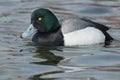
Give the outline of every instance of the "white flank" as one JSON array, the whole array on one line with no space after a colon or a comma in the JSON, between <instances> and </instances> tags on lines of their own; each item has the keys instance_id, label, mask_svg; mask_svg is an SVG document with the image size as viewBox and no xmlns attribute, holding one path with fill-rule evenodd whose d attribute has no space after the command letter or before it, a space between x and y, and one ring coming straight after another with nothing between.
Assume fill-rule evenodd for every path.
<instances>
[{"instance_id":1,"label":"white flank","mask_svg":"<svg viewBox=\"0 0 120 80\"><path fill-rule=\"evenodd\" d=\"M92 44L101 43L105 41L105 37L103 33L99 30L93 27L89 27L75 31L65 34L64 33L64 38L65 44L66 46L81 45L88 45Z\"/></svg>"}]
</instances>

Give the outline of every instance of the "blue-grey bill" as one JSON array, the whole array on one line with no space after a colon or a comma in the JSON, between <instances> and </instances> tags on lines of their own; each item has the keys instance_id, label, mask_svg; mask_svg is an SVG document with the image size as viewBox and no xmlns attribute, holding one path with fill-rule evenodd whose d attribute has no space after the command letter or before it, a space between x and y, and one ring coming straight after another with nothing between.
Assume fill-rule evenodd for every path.
<instances>
[{"instance_id":1,"label":"blue-grey bill","mask_svg":"<svg viewBox=\"0 0 120 80\"><path fill-rule=\"evenodd\" d=\"M27 30L20 36L22 38L26 38L31 36L37 32L37 29L34 28L32 24L31 24Z\"/></svg>"}]
</instances>

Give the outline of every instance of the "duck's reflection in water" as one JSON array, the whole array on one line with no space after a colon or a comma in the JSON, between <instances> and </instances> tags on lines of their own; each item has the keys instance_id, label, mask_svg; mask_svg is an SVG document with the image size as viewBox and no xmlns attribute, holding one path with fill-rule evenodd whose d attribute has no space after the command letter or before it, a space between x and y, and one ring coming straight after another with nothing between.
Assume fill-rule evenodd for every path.
<instances>
[{"instance_id":1,"label":"duck's reflection in water","mask_svg":"<svg viewBox=\"0 0 120 80\"><path fill-rule=\"evenodd\" d=\"M57 48L53 47L37 47L36 53L39 53L33 56L34 57L38 58L47 59L45 61L37 62L31 62L31 64L44 65L56 66L62 59L65 59L63 57L54 55L50 50L59 50ZM41 80L41 78L39 77L51 74L61 73L65 72L63 71L57 70L59 71L54 71L42 73L32 76L30 79L35 80ZM52 78L52 80L53 80L53 79Z\"/></svg>"}]
</instances>

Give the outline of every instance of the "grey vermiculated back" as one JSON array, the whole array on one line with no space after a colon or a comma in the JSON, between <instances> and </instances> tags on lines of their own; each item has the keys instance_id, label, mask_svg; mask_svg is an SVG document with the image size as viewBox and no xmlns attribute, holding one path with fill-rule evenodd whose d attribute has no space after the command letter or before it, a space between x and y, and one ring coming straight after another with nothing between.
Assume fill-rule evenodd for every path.
<instances>
[{"instance_id":1,"label":"grey vermiculated back","mask_svg":"<svg viewBox=\"0 0 120 80\"><path fill-rule=\"evenodd\" d=\"M68 17L64 17L64 18L60 20L60 24L62 25L62 31L64 34L67 33L77 30L82 29L88 27L94 27L100 30L105 31L109 29L108 27L98 23L91 21L87 19L85 19L75 16L70 16Z\"/></svg>"},{"instance_id":2,"label":"grey vermiculated back","mask_svg":"<svg viewBox=\"0 0 120 80\"><path fill-rule=\"evenodd\" d=\"M78 30L83 29L87 27L94 27L100 30L101 31L102 31L106 38L105 39L106 41L113 40L113 38L107 33L107 29L108 30L110 29L106 26L92 21L87 19L82 18L75 16L70 16L68 17L64 17L64 18L60 20L60 23L62 27L62 30L63 34L64 34Z\"/></svg>"}]
</instances>

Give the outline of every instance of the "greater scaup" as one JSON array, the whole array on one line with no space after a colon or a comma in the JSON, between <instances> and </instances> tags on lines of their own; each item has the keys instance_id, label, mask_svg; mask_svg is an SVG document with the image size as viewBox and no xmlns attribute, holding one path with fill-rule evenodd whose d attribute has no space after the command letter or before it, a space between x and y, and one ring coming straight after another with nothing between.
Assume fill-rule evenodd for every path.
<instances>
[{"instance_id":1,"label":"greater scaup","mask_svg":"<svg viewBox=\"0 0 120 80\"><path fill-rule=\"evenodd\" d=\"M37 9L34 11L33 12L31 16L31 22L30 26L21 36L21 38L25 38L33 34L34 33L32 40L34 42L41 45L54 46L61 46L65 45L69 46L74 45L87 45L99 43L103 43L107 41L112 41L113 39L106 31L110 29L108 27L98 23L92 21L87 19L76 17L69 17L62 20L61 19L61 24L60 22L57 18L50 10L41 8L42 9Z\"/></svg>"}]
</instances>

